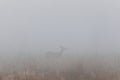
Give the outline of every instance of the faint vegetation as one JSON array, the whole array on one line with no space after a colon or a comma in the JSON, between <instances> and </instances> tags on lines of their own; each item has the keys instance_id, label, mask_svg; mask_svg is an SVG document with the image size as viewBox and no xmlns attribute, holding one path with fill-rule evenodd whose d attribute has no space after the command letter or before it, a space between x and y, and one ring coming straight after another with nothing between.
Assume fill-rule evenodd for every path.
<instances>
[{"instance_id":1,"label":"faint vegetation","mask_svg":"<svg viewBox=\"0 0 120 80\"><path fill-rule=\"evenodd\" d=\"M34 56L30 56L30 55L25 57L20 58L20 56L16 61L15 63L11 63L11 66L10 64L3 68L3 70L1 70L0 76L0 80L120 80L119 78L120 74L120 71L118 69L120 68L118 65L118 68L112 67L111 68L111 63L108 67L108 64L105 62L104 61L95 59L94 57L90 58L81 57L80 59L73 59L66 57L60 59L56 59L52 60L44 58L45 59L40 59Z\"/></svg>"}]
</instances>

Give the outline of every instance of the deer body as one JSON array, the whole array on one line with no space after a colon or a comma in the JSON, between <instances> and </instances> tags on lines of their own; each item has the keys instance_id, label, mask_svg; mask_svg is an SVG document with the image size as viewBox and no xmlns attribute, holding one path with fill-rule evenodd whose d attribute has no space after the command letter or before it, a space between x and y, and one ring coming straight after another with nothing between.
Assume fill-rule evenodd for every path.
<instances>
[{"instance_id":1,"label":"deer body","mask_svg":"<svg viewBox=\"0 0 120 80\"><path fill-rule=\"evenodd\" d=\"M60 51L58 52L53 52L51 51L50 53L50 51L46 53L46 58L57 58L61 57L64 52L65 48L61 47L60 46Z\"/></svg>"}]
</instances>

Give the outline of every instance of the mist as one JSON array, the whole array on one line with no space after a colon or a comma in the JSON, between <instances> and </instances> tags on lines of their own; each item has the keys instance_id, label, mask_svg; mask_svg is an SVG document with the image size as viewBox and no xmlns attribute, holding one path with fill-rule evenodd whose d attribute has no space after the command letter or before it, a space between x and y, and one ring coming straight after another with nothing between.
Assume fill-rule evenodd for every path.
<instances>
[{"instance_id":1,"label":"mist","mask_svg":"<svg viewBox=\"0 0 120 80\"><path fill-rule=\"evenodd\" d=\"M86 76L86 73L95 74L94 70L100 72L100 75L104 73L111 73L112 71L119 74L120 73L119 69L120 47L120 33L119 29L120 23L119 24L120 17L119 12L120 14L119 7L120 1L116 0L102 0L98 1L94 0L62 0L58 1L54 0L19 0L21 1L13 0L1 0L0 3L0 73L17 71L18 72L24 72L24 68L28 68L32 70L32 71L45 72L57 71L60 72L64 71L66 76L68 77L64 80L72 80L76 79L78 80L78 76L74 75L73 74L74 78L68 78L69 73L80 75L84 72ZM96 80L110 80L110 78L93 78ZM111 78L111 80L119 80L115 78ZM50 58L46 57L48 53ZM61 56L60 53L64 53ZM64 52L64 48L66 49ZM5 79L0 79L3 80Z\"/></svg>"}]
</instances>

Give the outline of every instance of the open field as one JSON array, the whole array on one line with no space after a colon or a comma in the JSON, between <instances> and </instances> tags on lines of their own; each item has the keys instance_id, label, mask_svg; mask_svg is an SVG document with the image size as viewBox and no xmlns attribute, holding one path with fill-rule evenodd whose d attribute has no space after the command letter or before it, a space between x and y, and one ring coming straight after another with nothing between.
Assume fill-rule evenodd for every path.
<instances>
[{"instance_id":1,"label":"open field","mask_svg":"<svg viewBox=\"0 0 120 80\"><path fill-rule=\"evenodd\" d=\"M28 59L27 58L20 61L17 61L16 59L16 63L12 64L9 64L5 66L4 67L1 71L0 76L0 80L120 80L119 77L120 76L119 65L116 65L113 59L113 64L109 59L110 63L106 61L108 60L107 59L102 61L102 59L100 60L93 58L95 57L90 58L90 57L88 58L77 59L73 58L69 58L51 59L41 59L37 60L37 58L31 59L32 58ZM40 61L41 60L43 61Z\"/></svg>"}]
</instances>

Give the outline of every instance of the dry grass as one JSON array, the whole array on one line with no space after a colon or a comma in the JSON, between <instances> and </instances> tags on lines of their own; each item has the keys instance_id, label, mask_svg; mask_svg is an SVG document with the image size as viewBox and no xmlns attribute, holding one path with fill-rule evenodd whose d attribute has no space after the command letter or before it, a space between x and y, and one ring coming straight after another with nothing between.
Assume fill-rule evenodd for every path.
<instances>
[{"instance_id":1,"label":"dry grass","mask_svg":"<svg viewBox=\"0 0 120 80\"><path fill-rule=\"evenodd\" d=\"M103 69L99 69L95 70L95 69L87 71L89 70L86 69L80 70L80 66L79 69L75 68L78 70L74 70L76 69L69 71L71 70L67 71L55 71L37 72L33 71L19 72L10 73L2 74L0 76L0 80L119 80L119 76L120 74L111 70L112 71L106 71Z\"/></svg>"},{"instance_id":2,"label":"dry grass","mask_svg":"<svg viewBox=\"0 0 120 80\"><path fill-rule=\"evenodd\" d=\"M2 71L0 75L0 80L120 80L119 75L120 77L120 73L117 69L111 68L105 66L103 65L107 65L106 64L98 62L93 62L88 60L86 61L74 61L70 63L66 61L66 62L63 63L65 64L58 63L57 65L64 67L66 68L58 69L61 67L57 68L56 68L57 66L55 64L52 66L56 66L55 68L51 68L48 64L47 66L49 67L46 67L45 70L43 70L44 68L41 68L41 66L37 66L37 68L34 63L32 67L26 66L26 68L25 69L11 72L7 71L3 73ZM43 69L41 70L39 70L38 67L41 69Z\"/></svg>"}]
</instances>

